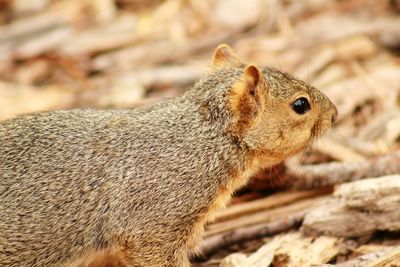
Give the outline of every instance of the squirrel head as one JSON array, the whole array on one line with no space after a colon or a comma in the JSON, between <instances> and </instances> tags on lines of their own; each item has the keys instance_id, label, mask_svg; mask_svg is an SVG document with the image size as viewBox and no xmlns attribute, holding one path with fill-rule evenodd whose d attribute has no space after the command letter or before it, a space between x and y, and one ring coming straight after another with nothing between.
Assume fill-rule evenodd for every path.
<instances>
[{"instance_id":1,"label":"squirrel head","mask_svg":"<svg viewBox=\"0 0 400 267\"><path fill-rule=\"evenodd\" d=\"M278 159L282 159L298 152L303 149L331 126L337 117L337 109L327 97L315 88L289 74L267 67L261 68L253 64L243 64L230 47L224 44L216 49L212 62L212 71L197 85L203 104L203 110L206 106L208 116L224 124L227 131L235 136L238 140L252 151L262 153Z\"/></svg>"}]
</instances>

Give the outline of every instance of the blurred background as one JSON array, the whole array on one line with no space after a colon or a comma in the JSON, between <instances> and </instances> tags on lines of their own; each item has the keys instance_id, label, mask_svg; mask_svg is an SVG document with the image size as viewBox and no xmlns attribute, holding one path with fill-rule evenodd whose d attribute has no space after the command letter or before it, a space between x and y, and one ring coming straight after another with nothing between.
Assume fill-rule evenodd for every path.
<instances>
[{"instance_id":1,"label":"blurred background","mask_svg":"<svg viewBox=\"0 0 400 267\"><path fill-rule=\"evenodd\" d=\"M306 209L332 193L333 184L354 180L355 172L348 163L365 162L370 167L370 159L393 155L400 147L400 0L394 0L173 0L0 0L0 121L25 113L49 110L83 107L112 108L136 107L182 94L206 71L215 47L221 43L228 43L244 61L273 67L294 74L322 90L339 107L339 119L334 128L320 141L302 155L257 175L249 187L241 192L232 202L238 206L219 216L215 224L208 227L206 241L241 228L282 219L287 220L292 213L301 211L300 222ZM204 266L217 266L228 253L240 250L253 252L266 241L255 238L256 234L246 239L258 239L254 245L235 247L208 261ZM274 204L251 205L271 194L275 190L293 186L314 191L290 192L280 195L272 194ZM356 178L383 175L385 171L373 173L383 164L366 170ZM273 207L281 210L273 215L259 214L260 210ZM316 165L306 180L303 165L312 163ZM347 256L340 258L336 249L333 258L338 262L348 260ZM335 168L328 167L329 161L338 164ZM305 199L302 206L293 202ZM399 157L391 166L399 166ZM220 249L221 244L214 245L214 251Z\"/></svg>"}]
</instances>

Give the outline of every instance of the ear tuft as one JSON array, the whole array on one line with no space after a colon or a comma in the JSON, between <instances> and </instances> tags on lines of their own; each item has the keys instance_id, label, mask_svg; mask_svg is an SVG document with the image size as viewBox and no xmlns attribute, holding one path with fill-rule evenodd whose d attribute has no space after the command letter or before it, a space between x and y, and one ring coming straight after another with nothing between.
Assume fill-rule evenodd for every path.
<instances>
[{"instance_id":1,"label":"ear tuft","mask_svg":"<svg viewBox=\"0 0 400 267\"><path fill-rule=\"evenodd\" d=\"M236 54L232 49L232 48L225 44L220 44L217 48L214 53L212 64L213 67L240 67L241 63L237 55Z\"/></svg>"}]
</instances>

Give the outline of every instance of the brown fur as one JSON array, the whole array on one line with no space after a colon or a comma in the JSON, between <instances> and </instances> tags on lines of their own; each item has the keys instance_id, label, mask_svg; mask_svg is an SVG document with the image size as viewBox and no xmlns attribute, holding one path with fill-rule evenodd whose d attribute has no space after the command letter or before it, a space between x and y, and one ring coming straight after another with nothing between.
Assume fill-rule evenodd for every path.
<instances>
[{"instance_id":1,"label":"brown fur","mask_svg":"<svg viewBox=\"0 0 400 267\"><path fill-rule=\"evenodd\" d=\"M88 252L76 259L71 262L66 264L67 267L79 267L83 266L92 267L122 267L127 266L127 264L124 258L125 258L122 252L115 249L104 249L102 250L96 250Z\"/></svg>"},{"instance_id":2,"label":"brown fur","mask_svg":"<svg viewBox=\"0 0 400 267\"><path fill-rule=\"evenodd\" d=\"M236 190L246 184L250 177L261 168L275 164L306 147L315 138L328 128L338 113L330 100L316 89L289 75L274 69L242 64L229 46L223 45L215 51L212 70L182 97L134 110L76 110L47 112L28 115L2 122L0 128L0 266L62 266L66 267L125 266L189 266L189 254L194 253L204 231L204 225L213 219L217 211L224 208ZM304 115L295 114L290 105L299 97L308 98L312 109Z\"/></svg>"}]
</instances>

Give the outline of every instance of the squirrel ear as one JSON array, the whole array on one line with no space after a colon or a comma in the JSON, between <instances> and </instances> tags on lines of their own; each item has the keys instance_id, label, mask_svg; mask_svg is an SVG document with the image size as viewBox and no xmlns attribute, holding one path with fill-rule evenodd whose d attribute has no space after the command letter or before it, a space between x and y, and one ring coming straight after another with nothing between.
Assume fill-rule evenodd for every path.
<instances>
[{"instance_id":1,"label":"squirrel ear","mask_svg":"<svg viewBox=\"0 0 400 267\"><path fill-rule=\"evenodd\" d=\"M239 82L235 83L230 92L228 97L229 105L233 113L236 118L236 130L240 132L249 127L254 121L262 109L263 103L264 101L263 92L262 92L265 88L263 81L263 75L261 70L257 66L253 65L247 65L244 70L244 73L242 78Z\"/></svg>"},{"instance_id":2,"label":"squirrel ear","mask_svg":"<svg viewBox=\"0 0 400 267\"><path fill-rule=\"evenodd\" d=\"M238 67L242 64L241 63L238 57L234 51L233 52L232 48L225 44L220 44L217 48L214 53L212 64L213 67Z\"/></svg>"},{"instance_id":3,"label":"squirrel ear","mask_svg":"<svg viewBox=\"0 0 400 267\"><path fill-rule=\"evenodd\" d=\"M249 94L254 96L255 94L255 92L260 83L260 80L262 80L262 73L260 69L257 66L253 65L249 65L245 67L244 72L244 80Z\"/></svg>"}]
</instances>

